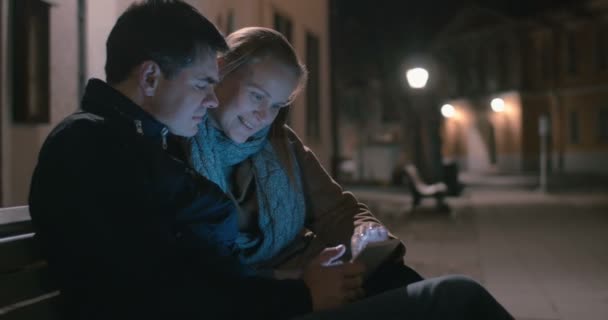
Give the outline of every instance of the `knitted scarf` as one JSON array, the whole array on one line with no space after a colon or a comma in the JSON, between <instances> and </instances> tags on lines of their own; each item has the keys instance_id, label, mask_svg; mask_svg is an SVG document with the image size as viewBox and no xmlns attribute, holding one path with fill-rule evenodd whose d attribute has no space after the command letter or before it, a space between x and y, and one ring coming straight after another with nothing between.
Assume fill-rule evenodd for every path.
<instances>
[{"instance_id":1,"label":"knitted scarf","mask_svg":"<svg viewBox=\"0 0 608 320\"><path fill-rule=\"evenodd\" d=\"M272 259L284 248L293 241L304 226L305 214L305 203L302 191L298 165L294 160L295 186L290 180L274 149L268 139L269 126L257 133L246 142L238 144L233 141L221 131L213 126L211 117L207 116L199 126L199 131L191 140L191 161L196 171L218 185L225 193L231 193L229 180L233 171L234 166L248 159L252 160L258 205L258 223L259 233L255 234L241 232L237 240L243 261L248 264L257 264Z\"/></svg>"}]
</instances>

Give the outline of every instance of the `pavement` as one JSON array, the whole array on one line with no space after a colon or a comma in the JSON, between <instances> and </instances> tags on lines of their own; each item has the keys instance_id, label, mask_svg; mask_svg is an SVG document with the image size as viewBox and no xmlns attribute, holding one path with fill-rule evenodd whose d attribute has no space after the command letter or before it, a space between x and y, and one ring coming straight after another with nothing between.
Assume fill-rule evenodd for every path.
<instances>
[{"instance_id":1,"label":"pavement","mask_svg":"<svg viewBox=\"0 0 608 320\"><path fill-rule=\"evenodd\" d=\"M518 320L608 320L608 190L601 184L586 186L583 179L579 187L568 182L561 186L553 181L552 193L540 192L534 179L501 176L497 177L473 177L467 181L468 186L463 195L447 200L452 209L451 213L437 213L433 199L425 199L421 207L412 210L410 197L400 188L352 186L348 188L363 202L369 205L373 211L407 246L406 263L427 277L449 274L465 274L482 283Z\"/></svg>"}]
</instances>

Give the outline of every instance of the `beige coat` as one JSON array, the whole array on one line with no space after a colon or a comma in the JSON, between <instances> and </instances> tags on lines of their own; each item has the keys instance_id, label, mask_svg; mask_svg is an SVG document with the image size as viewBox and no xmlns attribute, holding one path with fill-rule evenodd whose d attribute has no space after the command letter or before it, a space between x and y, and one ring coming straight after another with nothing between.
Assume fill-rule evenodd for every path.
<instances>
[{"instance_id":1,"label":"beige coat","mask_svg":"<svg viewBox=\"0 0 608 320\"><path fill-rule=\"evenodd\" d=\"M366 205L359 202L353 194L344 190L324 169L315 155L299 138L290 128L285 127L289 141L295 153L295 158L299 165L306 205L306 226L298 238L273 260L260 266L264 268L285 269L298 269L302 267L315 256L325 247L343 244L350 248L350 240L355 228L365 222L372 222L380 224L379 220L373 216ZM241 221L247 221L251 222L257 213L257 204L255 197L241 195L235 195L241 210ZM243 190L252 185L253 171L248 161L237 165L235 177L236 190ZM276 146L281 141L271 141ZM283 159L288 155L278 154ZM346 253L350 257L350 249ZM280 148L275 148L279 153ZM405 251L403 246L403 256Z\"/></svg>"}]
</instances>

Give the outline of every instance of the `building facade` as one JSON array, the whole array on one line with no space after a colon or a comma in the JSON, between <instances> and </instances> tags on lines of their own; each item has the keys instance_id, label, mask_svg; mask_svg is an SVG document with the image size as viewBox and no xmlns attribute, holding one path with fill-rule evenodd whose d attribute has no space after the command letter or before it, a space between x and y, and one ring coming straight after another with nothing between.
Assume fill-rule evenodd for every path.
<instances>
[{"instance_id":1,"label":"building facade","mask_svg":"<svg viewBox=\"0 0 608 320\"><path fill-rule=\"evenodd\" d=\"M570 173L608 173L608 168L604 164L608 159L608 26L606 15L606 1L588 1L575 9L553 10L528 17L516 19L478 8L467 9L457 15L437 38L431 51L440 66L441 86L437 93L443 103L454 106L455 114L443 122L443 156L457 160L464 169L472 171L537 172L540 168L542 144L546 142L547 164L550 171ZM493 99L500 99L501 108L492 108ZM543 118L545 116L548 130L544 130Z\"/></svg>"},{"instance_id":2,"label":"building facade","mask_svg":"<svg viewBox=\"0 0 608 320\"><path fill-rule=\"evenodd\" d=\"M93 77L104 79L105 41L116 19L134 0L0 0L0 117L1 206L26 205L30 180L40 147L51 129L60 121L78 108L80 97L87 79ZM291 41L300 57L309 69L309 82L306 89L292 106L290 124L300 136L317 154L324 165L329 165L332 149L330 123L331 115L330 100L329 17L327 0L189 0L190 4L197 8L225 33L247 26L262 26L274 28L280 31Z\"/></svg>"}]
</instances>

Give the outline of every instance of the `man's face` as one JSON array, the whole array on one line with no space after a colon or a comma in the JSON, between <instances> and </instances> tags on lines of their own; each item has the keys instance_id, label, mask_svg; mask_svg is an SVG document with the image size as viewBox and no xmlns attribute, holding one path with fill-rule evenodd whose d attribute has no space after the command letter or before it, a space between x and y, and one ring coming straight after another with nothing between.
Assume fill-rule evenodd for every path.
<instances>
[{"instance_id":1,"label":"man's face","mask_svg":"<svg viewBox=\"0 0 608 320\"><path fill-rule=\"evenodd\" d=\"M214 90L214 86L218 81L218 69L215 52L204 52L199 54L196 60L190 65L180 70L169 79L161 75L154 95L150 98L148 111L159 121L166 125L172 134L187 137L194 136L198 130L198 125L202 120L208 109L217 107L218 103Z\"/></svg>"}]
</instances>

